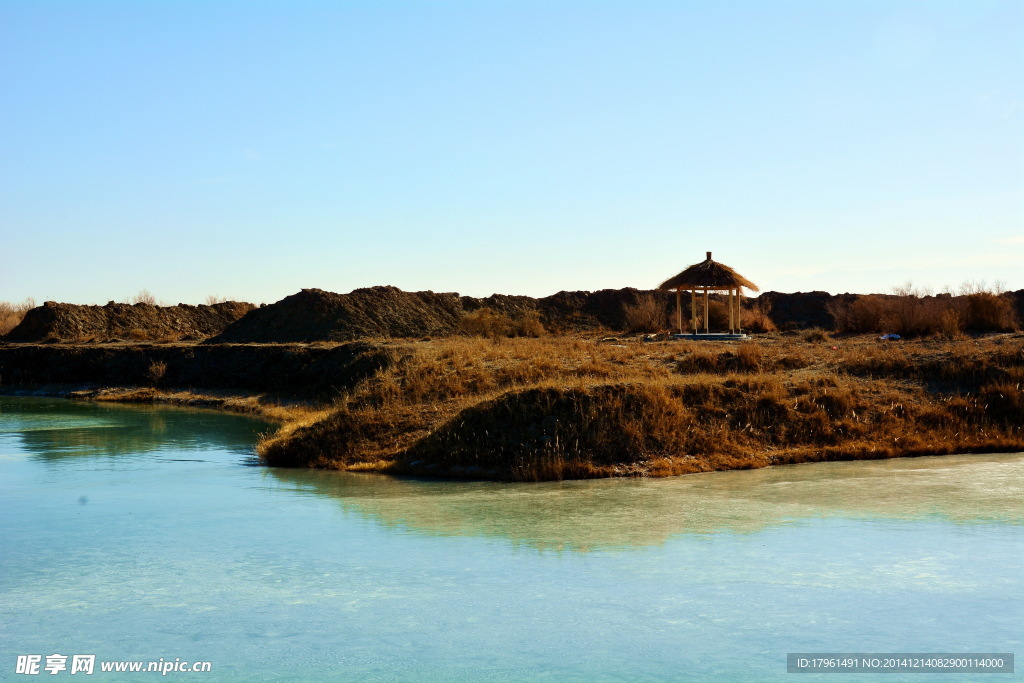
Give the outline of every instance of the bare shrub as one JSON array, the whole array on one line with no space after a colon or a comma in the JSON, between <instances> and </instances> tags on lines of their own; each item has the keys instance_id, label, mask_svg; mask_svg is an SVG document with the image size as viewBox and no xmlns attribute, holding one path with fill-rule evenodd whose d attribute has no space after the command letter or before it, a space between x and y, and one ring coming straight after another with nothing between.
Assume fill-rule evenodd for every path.
<instances>
[{"instance_id":1,"label":"bare shrub","mask_svg":"<svg viewBox=\"0 0 1024 683\"><path fill-rule=\"evenodd\" d=\"M527 311L513 319L507 315L487 307L483 307L466 315L460 323L460 330L463 334L494 339L505 337L540 337L547 334L538 311Z\"/></svg>"},{"instance_id":2,"label":"bare shrub","mask_svg":"<svg viewBox=\"0 0 1024 683\"><path fill-rule=\"evenodd\" d=\"M1012 303L1007 297L995 292L983 291L977 291L965 295L959 298L960 315L965 329L977 332L1005 332L1017 330L1017 326Z\"/></svg>"},{"instance_id":3,"label":"bare shrub","mask_svg":"<svg viewBox=\"0 0 1024 683\"><path fill-rule=\"evenodd\" d=\"M853 333L874 332L880 330L882 318L885 312L881 297L874 295L859 296L852 301L835 300L826 305L827 310L834 317L836 332L849 332Z\"/></svg>"},{"instance_id":4,"label":"bare shrub","mask_svg":"<svg viewBox=\"0 0 1024 683\"><path fill-rule=\"evenodd\" d=\"M831 338L827 332L820 328L813 328L804 332L802 336L803 340L809 343L818 343L831 341Z\"/></svg>"},{"instance_id":5,"label":"bare shrub","mask_svg":"<svg viewBox=\"0 0 1024 683\"><path fill-rule=\"evenodd\" d=\"M911 337L934 335L952 339L965 330L975 332L1004 332L1016 330L1018 326L1012 302L997 285L994 289L985 289L984 283L965 283L957 296L946 294L933 295L927 290L914 289L909 283L895 289L893 296L870 295L857 297L853 302L835 301L828 305L828 309L835 319L837 331L858 333L881 332L892 332Z\"/></svg>"},{"instance_id":6,"label":"bare shrub","mask_svg":"<svg viewBox=\"0 0 1024 683\"><path fill-rule=\"evenodd\" d=\"M141 289L135 296L131 298L130 303L139 304L137 303L152 305L157 305L157 301L154 295L147 289Z\"/></svg>"},{"instance_id":7,"label":"bare shrub","mask_svg":"<svg viewBox=\"0 0 1024 683\"><path fill-rule=\"evenodd\" d=\"M465 315L460 324L460 328L465 334L490 338L496 338L510 335L514 324L509 317L490 308L484 307Z\"/></svg>"},{"instance_id":8,"label":"bare shrub","mask_svg":"<svg viewBox=\"0 0 1024 683\"><path fill-rule=\"evenodd\" d=\"M667 328L667 319L665 307L654 294L639 294L634 304L625 304L623 308L625 331L631 333L652 332L660 332Z\"/></svg>"},{"instance_id":9,"label":"bare shrub","mask_svg":"<svg viewBox=\"0 0 1024 683\"><path fill-rule=\"evenodd\" d=\"M698 319L699 329L703 329L706 327L711 330L718 330L727 329L729 324L729 315L728 306L723 302L712 299L708 302L708 306L706 311L699 307L702 312Z\"/></svg>"},{"instance_id":10,"label":"bare shrub","mask_svg":"<svg viewBox=\"0 0 1024 683\"><path fill-rule=\"evenodd\" d=\"M167 371L167 364L162 361L152 361L147 371L147 379L152 386L158 386L163 380Z\"/></svg>"},{"instance_id":11,"label":"bare shrub","mask_svg":"<svg viewBox=\"0 0 1024 683\"><path fill-rule=\"evenodd\" d=\"M547 332L541 320L539 312L535 311L528 311L512 321L511 330L512 336L521 337L532 337L534 338L544 336Z\"/></svg>"},{"instance_id":12,"label":"bare shrub","mask_svg":"<svg viewBox=\"0 0 1024 683\"><path fill-rule=\"evenodd\" d=\"M943 325L942 321L944 312L949 309L948 297L936 298L926 289L915 289L910 282L894 289L894 296L883 300L883 314L881 320L881 329L874 331L884 331L895 332L905 336L922 336L939 333Z\"/></svg>"},{"instance_id":13,"label":"bare shrub","mask_svg":"<svg viewBox=\"0 0 1024 683\"><path fill-rule=\"evenodd\" d=\"M939 324L940 328L937 334L946 339L954 339L960 336L962 330L960 316L956 310L951 308L944 311L941 316Z\"/></svg>"},{"instance_id":14,"label":"bare shrub","mask_svg":"<svg viewBox=\"0 0 1024 683\"><path fill-rule=\"evenodd\" d=\"M207 305L215 305L221 303L225 303L229 301L229 298L214 294L210 294L205 298L204 303Z\"/></svg>"},{"instance_id":15,"label":"bare shrub","mask_svg":"<svg viewBox=\"0 0 1024 683\"><path fill-rule=\"evenodd\" d=\"M31 298L26 298L22 303L18 304L7 302L0 302L0 336L5 335L15 328L22 320L27 312L36 306L35 300Z\"/></svg>"},{"instance_id":16,"label":"bare shrub","mask_svg":"<svg viewBox=\"0 0 1024 683\"><path fill-rule=\"evenodd\" d=\"M772 305L770 300L759 297L750 309L741 311L742 328L755 333L767 333L777 331L777 327L771 318L770 315Z\"/></svg>"}]
</instances>

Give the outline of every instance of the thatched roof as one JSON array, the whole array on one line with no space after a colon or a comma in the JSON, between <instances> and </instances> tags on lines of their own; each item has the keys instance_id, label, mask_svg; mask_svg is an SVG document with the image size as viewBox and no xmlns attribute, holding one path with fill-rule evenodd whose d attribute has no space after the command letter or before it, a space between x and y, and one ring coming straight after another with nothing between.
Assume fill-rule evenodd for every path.
<instances>
[{"instance_id":1,"label":"thatched roof","mask_svg":"<svg viewBox=\"0 0 1024 683\"><path fill-rule=\"evenodd\" d=\"M732 268L716 262L711 259L711 252L707 252L707 259L699 263L692 265L673 277L662 283L657 289L662 290L674 290L678 288L685 288L730 289L736 287L744 287L755 292L760 291L757 286L736 272Z\"/></svg>"}]
</instances>

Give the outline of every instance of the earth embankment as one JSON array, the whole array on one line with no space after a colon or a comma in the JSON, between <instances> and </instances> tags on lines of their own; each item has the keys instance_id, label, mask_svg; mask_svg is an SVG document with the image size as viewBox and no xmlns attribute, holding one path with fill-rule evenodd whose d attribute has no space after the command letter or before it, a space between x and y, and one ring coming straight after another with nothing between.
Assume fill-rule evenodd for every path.
<instances>
[{"instance_id":1,"label":"earth embankment","mask_svg":"<svg viewBox=\"0 0 1024 683\"><path fill-rule=\"evenodd\" d=\"M320 341L349 341L357 339L448 336L459 332L466 316L482 309L488 309L513 321L535 314L547 331L558 333L624 329L627 325L627 310L649 296L662 311L666 324L676 298L671 293L631 289L564 292L541 298L495 294L484 298L461 296L455 293L407 292L393 287L383 286L359 289L344 295L316 289L306 289L273 304L254 309L206 343L294 343Z\"/></svg>"},{"instance_id":2,"label":"earth embankment","mask_svg":"<svg viewBox=\"0 0 1024 683\"><path fill-rule=\"evenodd\" d=\"M104 306L83 306L50 302L29 311L23 321L3 339L19 343L71 343L125 341L205 341L209 343L287 343L342 342L363 339L442 337L464 332L479 333L485 311L492 336L611 332L665 332L676 328L675 293L632 289L564 292L540 298L496 294L480 298L428 291L408 292L389 286L358 289L344 295L310 288L260 308L240 301L198 306L179 305L170 307L108 303ZM782 293L771 291L744 300L742 328L754 332L789 331L812 328L857 333L899 333L905 336L951 335L959 331L998 332L1017 330L1017 321L1024 318L1024 292L976 293L959 296L829 294L825 292ZM709 316L712 329L725 329L729 324L727 310L720 297L712 295ZM690 296L683 296L682 316L688 329L692 317ZM697 305L698 319L703 315L703 305ZM476 316L475 325L466 325Z\"/></svg>"},{"instance_id":3,"label":"earth embankment","mask_svg":"<svg viewBox=\"0 0 1024 683\"><path fill-rule=\"evenodd\" d=\"M253 304L232 301L206 305L192 305L160 306L142 303L132 304L110 302L102 306L68 304L49 301L40 306L29 310L23 319L3 340L10 342L32 343L47 342L93 342L159 340L164 341L201 340L217 334L255 308Z\"/></svg>"},{"instance_id":4,"label":"earth embankment","mask_svg":"<svg viewBox=\"0 0 1024 683\"><path fill-rule=\"evenodd\" d=\"M313 346L299 345L182 345L158 344L110 345L36 345L14 344L0 345L0 388L10 390L20 387L43 385L168 387L242 391L259 393L270 392L290 397L330 399L395 361L393 355L386 349L366 342L336 345Z\"/></svg>"}]
</instances>

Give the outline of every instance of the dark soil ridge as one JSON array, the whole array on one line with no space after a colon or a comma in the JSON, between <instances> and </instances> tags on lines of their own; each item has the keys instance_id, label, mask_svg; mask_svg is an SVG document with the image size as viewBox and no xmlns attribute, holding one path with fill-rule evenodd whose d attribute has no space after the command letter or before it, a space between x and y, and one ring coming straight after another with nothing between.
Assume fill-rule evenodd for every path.
<instances>
[{"instance_id":1,"label":"dark soil ridge","mask_svg":"<svg viewBox=\"0 0 1024 683\"><path fill-rule=\"evenodd\" d=\"M164 341L201 340L217 334L255 308L254 304L231 301L208 305L194 305L158 306L144 303L130 304L110 302L104 306L78 305L48 301L41 306L29 310L22 321L3 340L11 342L107 342L115 340L160 340Z\"/></svg>"},{"instance_id":2,"label":"dark soil ridge","mask_svg":"<svg viewBox=\"0 0 1024 683\"><path fill-rule=\"evenodd\" d=\"M0 345L0 389L10 390L41 385L64 385L117 387L148 386L268 392L287 397L318 398L334 396L394 362L388 350L372 344L352 343L334 346L182 345L158 344L110 345Z\"/></svg>"},{"instance_id":3,"label":"dark soil ridge","mask_svg":"<svg viewBox=\"0 0 1024 683\"><path fill-rule=\"evenodd\" d=\"M341 294L306 288L273 304L260 306L239 302L193 306L182 304L170 307L109 303L105 306L87 306L49 302L28 312L22 322L3 339L9 342L106 342L114 340L143 341L205 340L209 343L275 343L344 342L370 338L405 338L443 336L459 333L465 316L486 307L514 321L535 315L551 334L628 329L627 310L652 297L664 310L666 319L675 311L674 293L630 288L611 290L564 292L541 298L495 294L485 298L462 296L456 293L408 292L389 286L377 286ZM778 330L814 329L834 330L837 324L831 310L859 298L854 294L832 295L823 291L788 293L770 291L743 301L747 310L758 308ZM1019 320L1024 320L1024 289L1006 294ZM684 317L689 317L689 297L684 297ZM886 299L891 295L871 295Z\"/></svg>"},{"instance_id":4,"label":"dark soil ridge","mask_svg":"<svg viewBox=\"0 0 1024 683\"><path fill-rule=\"evenodd\" d=\"M466 315L482 308L487 308L515 320L531 314L537 315L547 330L554 333L591 331L600 329L621 330L627 326L625 311L645 297L655 297L668 315L675 307L675 294L630 288L611 290L562 292L543 298L495 294L485 298L462 296L456 293L407 292L388 285L355 290L347 295L315 289L305 289L278 302L253 310L207 343L295 343L319 341L349 341L362 338L442 336L457 333ZM772 317L788 327L831 327L832 318L826 307L832 296L824 292L785 294L769 292L761 296L772 302ZM757 299L747 299L749 309Z\"/></svg>"},{"instance_id":5,"label":"dark soil ridge","mask_svg":"<svg viewBox=\"0 0 1024 683\"><path fill-rule=\"evenodd\" d=\"M458 333L465 315L486 307L514 321L535 314L550 333L585 332L628 329L627 310L650 296L659 303L668 319L675 310L675 293L630 288L589 291L562 292L543 298L495 294L485 298L462 296L456 293L407 292L388 285L355 290L347 295L315 289L305 289L276 303L253 310L208 342L213 343L287 343L322 341L349 341L368 338L443 336ZM816 328L833 330L836 322L831 311L835 304L848 304L860 296L855 294L832 295L826 292L786 293L770 291L744 301L745 310L760 307L778 330L796 330ZM1024 290L1008 293L1019 320L1024 320ZM689 318L689 301L684 297L684 317Z\"/></svg>"}]
</instances>

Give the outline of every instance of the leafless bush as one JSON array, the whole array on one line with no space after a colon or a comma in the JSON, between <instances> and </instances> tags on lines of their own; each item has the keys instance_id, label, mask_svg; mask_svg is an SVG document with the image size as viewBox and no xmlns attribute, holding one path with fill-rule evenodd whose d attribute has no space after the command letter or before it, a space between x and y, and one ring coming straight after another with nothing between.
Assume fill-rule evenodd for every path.
<instances>
[{"instance_id":1,"label":"leafless bush","mask_svg":"<svg viewBox=\"0 0 1024 683\"><path fill-rule=\"evenodd\" d=\"M729 325L729 314L728 307L724 302L711 299L708 303L706 312L703 307L698 305L698 310L702 311L698 318L698 329L704 329L705 325L710 331L727 329Z\"/></svg>"},{"instance_id":2,"label":"leafless bush","mask_svg":"<svg viewBox=\"0 0 1024 683\"><path fill-rule=\"evenodd\" d=\"M966 330L980 332L993 331L1004 332L1016 330L1017 326L1012 303L1007 297L995 292L975 292L959 298L960 318Z\"/></svg>"},{"instance_id":3,"label":"leafless bush","mask_svg":"<svg viewBox=\"0 0 1024 683\"><path fill-rule=\"evenodd\" d=\"M466 315L461 321L460 328L465 334L490 338L509 336L512 330L513 324L509 317L490 308L483 307Z\"/></svg>"},{"instance_id":4,"label":"leafless bush","mask_svg":"<svg viewBox=\"0 0 1024 683\"><path fill-rule=\"evenodd\" d=\"M465 315L460 324L460 329L464 334L495 339L506 337L540 337L548 334L537 311L528 311L514 319L505 314L487 307L483 307Z\"/></svg>"},{"instance_id":5,"label":"leafless bush","mask_svg":"<svg viewBox=\"0 0 1024 683\"><path fill-rule=\"evenodd\" d=\"M152 386L158 386L163 380L167 371L167 364L162 361L152 361L147 371L147 378Z\"/></svg>"},{"instance_id":6,"label":"leafless bush","mask_svg":"<svg viewBox=\"0 0 1024 683\"><path fill-rule=\"evenodd\" d=\"M836 301L828 305L828 309L835 319L837 331L857 333L892 332L911 337L933 335L954 339L963 330L978 332L1001 332L1017 330L1017 326L1012 303L1002 292L998 285L992 290L985 290L983 283L966 283L957 296L946 294L933 295L927 290L914 289L909 283L895 289L892 296L870 295L860 296L851 302Z\"/></svg>"},{"instance_id":7,"label":"leafless bush","mask_svg":"<svg viewBox=\"0 0 1024 683\"><path fill-rule=\"evenodd\" d=\"M665 307L653 294L641 294L637 296L636 303L623 305L625 331L630 333L651 332L660 332L667 328L667 319Z\"/></svg>"},{"instance_id":8,"label":"leafless bush","mask_svg":"<svg viewBox=\"0 0 1024 683\"><path fill-rule=\"evenodd\" d=\"M22 303L18 304L7 302L0 302L0 336L5 335L15 328L22 320L27 312L36 306L35 300L31 298L26 298Z\"/></svg>"},{"instance_id":9,"label":"leafless bush","mask_svg":"<svg viewBox=\"0 0 1024 683\"><path fill-rule=\"evenodd\" d=\"M539 337L544 336L547 332L541 320L539 312L535 311L528 311L513 321L512 320L511 332L512 336L521 337Z\"/></svg>"},{"instance_id":10,"label":"leafless bush","mask_svg":"<svg viewBox=\"0 0 1024 683\"><path fill-rule=\"evenodd\" d=\"M742 328L748 331L756 333L768 333L778 330L770 315L772 305L770 300L758 297L754 302L751 308L747 310L743 310L741 314Z\"/></svg>"},{"instance_id":11,"label":"leafless bush","mask_svg":"<svg viewBox=\"0 0 1024 683\"><path fill-rule=\"evenodd\" d=\"M130 303L136 304L138 303L152 305L157 305L157 301L154 295L147 289L141 289L130 301Z\"/></svg>"}]
</instances>

